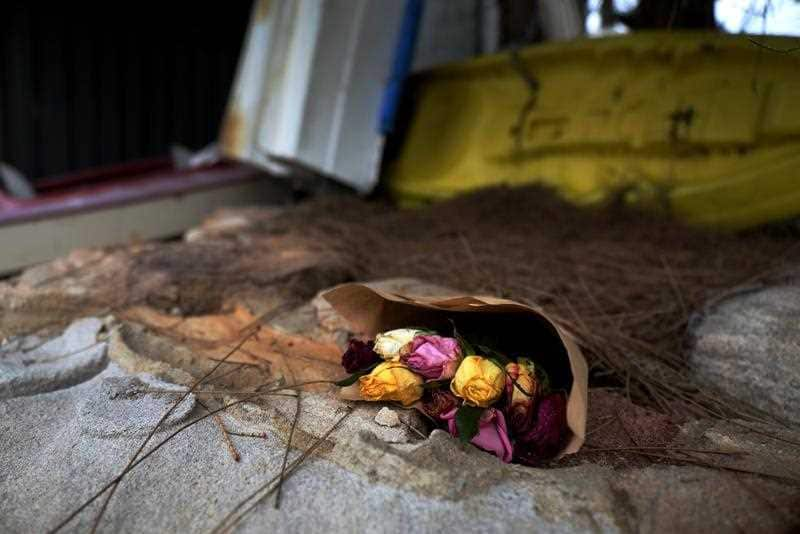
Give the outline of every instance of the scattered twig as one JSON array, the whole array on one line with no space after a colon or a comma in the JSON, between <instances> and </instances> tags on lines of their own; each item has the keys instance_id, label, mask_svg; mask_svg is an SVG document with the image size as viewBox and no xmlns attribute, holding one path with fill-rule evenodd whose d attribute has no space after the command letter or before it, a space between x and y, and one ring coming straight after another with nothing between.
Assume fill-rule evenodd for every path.
<instances>
[{"instance_id":1,"label":"scattered twig","mask_svg":"<svg viewBox=\"0 0 800 534\"><path fill-rule=\"evenodd\" d=\"M282 487L285 479L286 469L288 459L296 427L300 416L301 404L300 392L297 392L296 397L296 402L294 415L287 440L282 463L280 475L276 492L275 508L279 510L282 498Z\"/></svg>"},{"instance_id":2,"label":"scattered twig","mask_svg":"<svg viewBox=\"0 0 800 534\"><path fill-rule=\"evenodd\" d=\"M781 54L791 54L800 51L800 46L793 47L785 49L779 49L765 44L757 41L752 38L747 39L753 44L763 49L773 52Z\"/></svg>"},{"instance_id":3,"label":"scattered twig","mask_svg":"<svg viewBox=\"0 0 800 534\"><path fill-rule=\"evenodd\" d=\"M768 437L775 440L784 442L793 445L800 447L800 442L796 441L776 435L772 433L764 431L746 424L740 421L733 419L726 421L746 429L754 433Z\"/></svg>"},{"instance_id":4,"label":"scattered twig","mask_svg":"<svg viewBox=\"0 0 800 534\"><path fill-rule=\"evenodd\" d=\"M264 390L261 388L251 390L236 390L232 391L224 390L196 390L191 393L195 395L205 395L217 397L222 396L248 395L258 393ZM179 390L156 388L146 388L140 391L147 393L171 395L178 395L183 393L183 391ZM282 394L278 393L274 393L273 396L281 396ZM268 382L264 385L271 385L275 382ZM294 397L294 395L288 393L284 395Z\"/></svg>"},{"instance_id":5,"label":"scattered twig","mask_svg":"<svg viewBox=\"0 0 800 534\"><path fill-rule=\"evenodd\" d=\"M213 419L222 433L223 439L234 461L238 463L241 459L241 456L231 440L228 430L225 426L220 414L214 414ZM207 405L198 399L195 400L208 412L211 412Z\"/></svg>"},{"instance_id":6,"label":"scattered twig","mask_svg":"<svg viewBox=\"0 0 800 534\"><path fill-rule=\"evenodd\" d=\"M252 367L260 367L260 365L256 363L240 362L230 362L223 359L210 357L206 358L211 361L220 362L229 365L234 365Z\"/></svg>"},{"instance_id":7,"label":"scattered twig","mask_svg":"<svg viewBox=\"0 0 800 534\"><path fill-rule=\"evenodd\" d=\"M228 430L228 434L232 436L243 437L253 438L266 439L267 437L267 432L257 433L253 433L237 432Z\"/></svg>"},{"instance_id":8,"label":"scattered twig","mask_svg":"<svg viewBox=\"0 0 800 534\"><path fill-rule=\"evenodd\" d=\"M241 457L238 451L232 441L228 432L220 415L215 413L214 419L217 423L222 433L224 439L227 445L229 451L232 457L235 462L240 462Z\"/></svg>"},{"instance_id":9,"label":"scattered twig","mask_svg":"<svg viewBox=\"0 0 800 534\"><path fill-rule=\"evenodd\" d=\"M598 426L594 428L586 434L587 438L593 434L609 426L618 420L613 416L610 415L605 417L610 420L608 420Z\"/></svg>"},{"instance_id":10,"label":"scattered twig","mask_svg":"<svg viewBox=\"0 0 800 534\"><path fill-rule=\"evenodd\" d=\"M223 518L220 522L211 532L211 534L220 534L224 532L228 532L232 529L256 506L277 489L273 486L280 476L280 474L274 476L255 490L241 501L229 512ZM315 440L314 443L289 465L286 474L292 474L297 467L321 445L352 412L352 408L348 406L345 413L320 437ZM259 497L259 495L264 490L268 491ZM248 502L253 501L248 507ZM237 517L236 514L241 510Z\"/></svg>"},{"instance_id":11,"label":"scattered twig","mask_svg":"<svg viewBox=\"0 0 800 534\"><path fill-rule=\"evenodd\" d=\"M221 366L222 362L218 362L204 375L199 380L195 381L192 385L162 416L131 458L123 472L123 476L140 454L163 423L173 412L199 385L216 371ZM102 504L90 531L91 534L96 534L106 509L110 501L113 497L119 484L119 480L112 485L110 490ZM227 360L231 356L252 337L255 335L259 328L260 317L248 325L243 330L253 329L246 335L224 356L223 360ZM56 531L62 527L59 525L56 529Z\"/></svg>"},{"instance_id":12,"label":"scattered twig","mask_svg":"<svg viewBox=\"0 0 800 534\"><path fill-rule=\"evenodd\" d=\"M213 384L230 375L241 371L246 365L238 365L238 366L207 381L206 384Z\"/></svg>"},{"instance_id":13,"label":"scattered twig","mask_svg":"<svg viewBox=\"0 0 800 534\"><path fill-rule=\"evenodd\" d=\"M618 410L615 415L621 427L628 438L635 447L639 447L639 445L632 435L629 431L624 421L621 416Z\"/></svg>"},{"instance_id":14,"label":"scattered twig","mask_svg":"<svg viewBox=\"0 0 800 534\"><path fill-rule=\"evenodd\" d=\"M202 377L196 381L192 385L162 416L133 455L124 469L102 492L109 488L109 492L102 504L91 529L91 533L95 534L107 507L115 492L119 483L125 475L138 461L139 456L163 423L186 398L205 380L215 372L228 358L234 354L253 336L257 334L261 322L283 311L291 303L287 302L262 315L241 329L241 333L252 330L246 335L222 358L223 362L218 362ZM103 493L99 493L50 531L52 533L58 532L84 508Z\"/></svg>"},{"instance_id":15,"label":"scattered twig","mask_svg":"<svg viewBox=\"0 0 800 534\"><path fill-rule=\"evenodd\" d=\"M771 478L795 485L800 485L800 478L791 477L742 468L727 466L701 460L688 454L682 457L666 454L658 454L654 452L644 451L630 451L631 453L667 460L688 463L708 468L724 470L733 472L758 476L766 478Z\"/></svg>"},{"instance_id":16,"label":"scattered twig","mask_svg":"<svg viewBox=\"0 0 800 534\"><path fill-rule=\"evenodd\" d=\"M50 362L63 359L68 358L92 349L98 346L105 344L106 340L102 340L68 352L56 356L48 359L49 363ZM41 347L51 340L48 340L24 352L28 353Z\"/></svg>"},{"instance_id":17,"label":"scattered twig","mask_svg":"<svg viewBox=\"0 0 800 534\"><path fill-rule=\"evenodd\" d=\"M324 384L331 384L335 382L324 380L314 380L290 385L282 385L273 390L261 391L229 403L182 425L132 463L118 475L107 483L49 532L56 532L61 529L108 490L120 481L132 470L142 463L154 453L176 436L183 431L208 418L229 408L252 400L262 396L269 396L277 394L282 390L295 389L311 385Z\"/></svg>"},{"instance_id":18,"label":"scattered twig","mask_svg":"<svg viewBox=\"0 0 800 534\"><path fill-rule=\"evenodd\" d=\"M661 260L664 266L667 277L679 303L684 318L689 316L689 311L673 272L669 264L664 256L661 256ZM680 324L683 324L683 319Z\"/></svg>"},{"instance_id":19,"label":"scattered twig","mask_svg":"<svg viewBox=\"0 0 800 534\"><path fill-rule=\"evenodd\" d=\"M427 436L422 432L418 429L412 425L401 419L399 419L400 423L404 425L407 428L415 433L420 437L423 439L427 439Z\"/></svg>"},{"instance_id":20,"label":"scattered twig","mask_svg":"<svg viewBox=\"0 0 800 534\"><path fill-rule=\"evenodd\" d=\"M657 446L614 447L608 448L597 448L587 445L585 451L588 452L624 452L647 451L683 452L691 452L708 454L729 455L746 455L750 453L744 451L730 451L715 449L700 449L679 447Z\"/></svg>"}]
</instances>

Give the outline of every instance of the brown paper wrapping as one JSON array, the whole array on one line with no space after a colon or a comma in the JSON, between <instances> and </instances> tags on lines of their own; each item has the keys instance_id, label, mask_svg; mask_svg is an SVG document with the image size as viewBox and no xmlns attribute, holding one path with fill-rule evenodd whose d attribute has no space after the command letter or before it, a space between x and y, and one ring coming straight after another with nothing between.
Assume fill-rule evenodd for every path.
<instances>
[{"instance_id":1,"label":"brown paper wrapping","mask_svg":"<svg viewBox=\"0 0 800 534\"><path fill-rule=\"evenodd\" d=\"M484 296L463 296L443 298L431 297L418 297L382 292L361 284L345 284L326 292L323 296L339 314L349 322L354 332L371 337L380 332L398 328L425 327L441 331L451 328L450 320L455 320L458 325L469 321L486 331L504 330L500 334L517 337L535 355L534 359L546 367L549 374L568 390L567 411L567 423L572 433L560 456L577 452L584 442L588 407L588 373L586 361L572 336L540 310L513 301Z\"/></svg>"}]
</instances>

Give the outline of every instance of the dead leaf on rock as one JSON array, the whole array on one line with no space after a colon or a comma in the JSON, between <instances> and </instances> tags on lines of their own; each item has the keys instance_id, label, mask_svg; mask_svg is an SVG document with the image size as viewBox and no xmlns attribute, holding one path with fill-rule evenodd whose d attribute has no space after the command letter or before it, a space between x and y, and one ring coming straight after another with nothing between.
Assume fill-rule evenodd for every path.
<instances>
[{"instance_id":1,"label":"dead leaf on rock","mask_svg":"<svg viewBox=\"0 0 800 534\"><path fill-rule=\"evenodd\" d=\"M232 363L252 364L268 369L272 379L284 378L287 384L315 380L337 380L345 376L340 364L341 350L334 344L315 341L302 336L285 333L268 325L261 325L257 332L243 344L241 348L225 361ZM195 351L199 356L213 360L220 360L241 341L257 323L258 318L243 307L238 306L226 313L189 317L179 317L168 315L149 307L133 307L120 314L123 319L141 324L162 336L173 340Z\"/></svg>"}]
</instances>

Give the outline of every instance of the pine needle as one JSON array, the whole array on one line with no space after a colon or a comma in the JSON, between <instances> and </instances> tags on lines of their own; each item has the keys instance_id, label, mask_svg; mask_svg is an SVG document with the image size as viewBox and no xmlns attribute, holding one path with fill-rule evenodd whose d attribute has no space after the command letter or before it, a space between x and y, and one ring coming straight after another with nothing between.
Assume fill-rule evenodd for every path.
<instances>
[{"instance_id":1,"label":"pine needle","mask_svg":"<svg viewBox=\"0 0 800 534\"><path fill-rule=\"evenodd\" d=\"M96 534L105 512L119 485L122 478L136 460L157 431L163 423L175 410L199 385L216 371L221 366L223 362L218 362L205 375L195 382L191 386L162 416L131 458L122 473L118 481L112 484L109 492L103 502L90 531L90 534ZM260 328L258 325L259 318L242 330L252 328L252 331L245 336L237 343L235 347L224 356L223 361L227 360L231 356L237 352L247 341L257 333ZM64 525L59 525L54 531L58 531Z\"/></svg>"},{"instance_id":2,"label":"pine needle","mask_svg":"<svg viewBox=\"0 0 800 534\"><path fill-rule=\"evenodd\" d=\"M323 380L315 380L289 385L282 385L273 390L258 392L224 405L181 426L133 462L118 475L108 482L55 527L48 532L57 532L100 497L108 490L120 481L131 471L142 463L158 450L181 432L214 415L234 406L242 404L263 396L269 396L277 394L282 390L295 389L311 385L326 384L333 384L333 381Z\"/></svg>"},{"instance_id":3,"label":"pine needle","mask_svg":"<svg viewBox=\"0 0 800 534\"><path fill-rule=\"evenodd\" d=\"M211 532L211 534L221 534L225 532L229 532L256 506L275 491L278 487L273 485L280 478L280 474L274 476L255 490L236 505L220 522ZM292 474L302 463L308 457L327 439L352 412L352 408L348 406L345 413L320 437L296 459L288 466L286 473L288 475ZM265 490L267 491L262 495L258 495ZM249 501L253 501L252 503L248 505Z\"/></svg>"},{"instance_id":4,"label":"pine needle","mask_svg":"<svg viewBox=\"0 0 800 534\"><path fill-rule=\"evenodd\" d=\"M279 510L282 497L282 488L285 477L287 463L296 427L299 419L301 404L300 392L298 392L296 396L296 403L294 417L290 429L282 462L280 477L277 488L275 503L275 508Z\"/></svg>"}]
</instances>

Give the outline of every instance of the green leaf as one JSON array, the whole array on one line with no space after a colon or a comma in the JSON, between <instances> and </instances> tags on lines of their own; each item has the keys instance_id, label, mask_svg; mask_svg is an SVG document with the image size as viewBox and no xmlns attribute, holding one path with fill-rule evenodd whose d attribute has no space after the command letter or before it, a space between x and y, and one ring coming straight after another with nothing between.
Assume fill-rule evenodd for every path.
<instances>
[{"instance_id":1,"label":"green leaf","mask_svg":"<svg viewBox=\"0 0 800 534\"><path fill-rule=\"evenodd\" d=\"M349 386L353 384L362 376L367 373L357 372L342 380L335 382L335 385L341 387L345 387Z\"/></svg>"},{"instance_id":2,"label":"green leaf","mask_svg":"<svg viewBox=\"0 0 800 534\"><path fill-rule=\"evenodd\" d=\"M351 385L355 383L360 377L368 374L382 362L376 362L368 367L360 370L346 378L334 383L336 385L340 387L346 387Z\"/></svg>"},{"instance_id":3,"label":"green leaf","mask_svg":"<svg viewBox=\"0 0 800 534\"><path fill-rule=\"evenodd\" d=\"M477 354L474 348L458 331L453 320L449 319L453 329L453 337L456 339L460 346L462 354L462 356L468 356Z\"/></svg>"},{"instance_id":4,"label":"green leaf","mask_svg":"<svg viewBox=\"0 0 800 534\"><path fill-rule=\"evenodd\" d=\"M517 363L528 368L530 370L536 371L538 367L532 359L528 358L520 357L521 358L517 358Z\"/></svg>"},{"instance_id":5,"label":"green leaf","mask_svg":"<svg viewBox=\"0 0 800 534\"><path fill-rule=\"evenodd\" d=\"M549 376L540 365L535 367L535 372L539 386L539 389L543 397L544 396L550 394L551 386Z\"/></svg>"},{"instance_id":6,"label":"green leaf","mask_svg":"<svg viewBox=\"0 0 800 534\"><path fill-rule=\"evenodd\" d=\"M381 362L376 362L367 367L359 370L355 373L346 378L334 383L336 385L341 387L345 387L354 384L360 377L371 373Z\"/></svg>"},{"instance_id":7,"label":"green leaf","mask_svg":"<svg viewBox=\"0 0 800 534\"><path fill-rule=\"evenodd\" d=\"M502 353L487 346L483 345L478 345L478 347L482 352L485 356L498 361L503 365L499 366L504 369L506 364L513 362L509 357Z\"/></svg>"},{"instance_id":8,"label":"green leaf","mask_svg":"<svg viewBox=\"0 0 800 534\"><path fill-rule=\"evenodd\" d=\"M454 327L454 336L458 342L461 348L462 354L464 356L476 355L477 353L472 345L462 336L457 332Z\"/></svg>"},{"instance_id":9,"label":"green leaf","mask_svg":"<svg viewBox=\"0 0 800 534\"><path fill-rule=\"evenodd\" d=\"M478 434L480 418L484 410L483 408L471 406L465 404L460 407L456 413L456 425L459 435L459 439L464 443L468 443Z\"/></svg>"}]
</instances>

